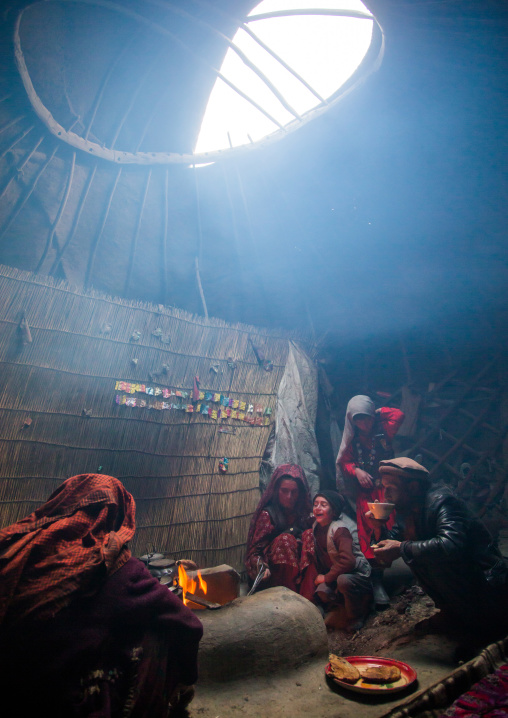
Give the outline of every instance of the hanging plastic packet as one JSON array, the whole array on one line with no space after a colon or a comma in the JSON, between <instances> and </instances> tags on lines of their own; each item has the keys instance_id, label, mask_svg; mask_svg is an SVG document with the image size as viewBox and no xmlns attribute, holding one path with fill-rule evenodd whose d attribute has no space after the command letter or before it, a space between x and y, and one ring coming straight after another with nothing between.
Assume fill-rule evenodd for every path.
<instances>
[{"instance_id":1,"label":"hanging plastic packet","mask_svg":"<svg viewBox=\"0 0 508 718\"><path fill-rule=\"evenodd\" d=\"M223 474L227 473L228 469L229 460L227 457L223 457L219 462L219 467L218 465L219 473Z\"/></svg>"}]
</instances>

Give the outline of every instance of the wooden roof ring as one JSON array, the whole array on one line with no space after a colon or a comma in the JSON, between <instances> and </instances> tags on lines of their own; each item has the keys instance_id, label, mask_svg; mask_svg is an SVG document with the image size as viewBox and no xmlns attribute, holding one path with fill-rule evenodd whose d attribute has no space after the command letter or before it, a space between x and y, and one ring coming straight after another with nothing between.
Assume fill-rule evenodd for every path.
<instances>
[{"instance_id":1,"label":"wooden roof ring","mask_svg":"<svg viewBox=\"0 0 508 718\"><path fill-rule=\"evenodd\" d=\"M301 117L297 116L286 126L282 126L251 98L222 75L218 69L211 67L212 71L235 91L273 121L280 128L267 137L248 145L196 154L171 152L128 152L102 146L88 139L88 132L82 137L59 124L37 94L32 82L21 47L20 26L24 12L35 5L47 4L49 0L39 0L21 10L16 20L14 32L14 47L16 64L29 99L38 117L55 137L73 147L94 157L116 163L146 165L195 164L216 161L226 154L241 153L278 140L320 114L345 97L365 81L367 77L378 69L383 58L385 42L383 30L374 16L352 11L318 9L311 11L287 11L255 16L249 16L248 20L274 16L301 14L315 15L320 14L368 18L374 20L375 43L376 47L372 53L373 42L366 56L375 56L369 67L365 66L365 58L351 80L347 82L328 100L321 99L320 104ZM105 8L122 14L179 44L195 58L210 69L209 63L199 56L172 32L139 14L124 7L110 0L67 0L65 1ZM248 32L257 42L261 43L247 28L247 24L243 20L239 26ZM229 46L237 52L237 49L231 41L225 38ZM272 51L268 50L272 56L286 66ZM178 10L167 5L168 10ZM240 58L245 61L241 53Z\"/></svg>"}]
</instances>

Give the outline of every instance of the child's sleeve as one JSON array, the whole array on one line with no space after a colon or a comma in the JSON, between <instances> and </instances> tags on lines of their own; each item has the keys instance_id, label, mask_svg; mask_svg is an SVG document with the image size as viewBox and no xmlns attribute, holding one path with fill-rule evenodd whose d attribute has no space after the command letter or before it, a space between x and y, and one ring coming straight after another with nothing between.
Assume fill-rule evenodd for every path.
<instances>
[{"instance_id":1,"label":"child's sleeve","mask_svg":"<svg viewBox=\"0 0 508 718\"><path fill-rule=\"evenodd\" d=\"M405 415L400 409L387 407L382 407L379 412L380 417L383 427L388 439L391 440L397 433L405 417Z\"/></svg>"},{"instance_id":2,"label":"child's sleeve","mask_svg":"<svg viewBox=\"0 0 508 718\"><path fill-rule=\"evenodd\" d=\"M340 527L335 533L333 537L333 541L338 554L327 574L325 574L325 579L326 583L330 583L336 580L339 575L347 573L351 573L354 569L356 564L356 560L353 554L353 539L348 529L344 527Z\"/></svg>"},{"instance_id":3,"label":"child's sleeve","mask_svg":"<svg viewBox=\"0 0 508 718\"><path fill-rule=\"evenodd\" d=\"M354 459L353 448L351 443L346 449L343 454L340 461L336 465L341 468L342 473L352 478L356 478L355 471L357 467Z\"/></svg>"}]
</instances>

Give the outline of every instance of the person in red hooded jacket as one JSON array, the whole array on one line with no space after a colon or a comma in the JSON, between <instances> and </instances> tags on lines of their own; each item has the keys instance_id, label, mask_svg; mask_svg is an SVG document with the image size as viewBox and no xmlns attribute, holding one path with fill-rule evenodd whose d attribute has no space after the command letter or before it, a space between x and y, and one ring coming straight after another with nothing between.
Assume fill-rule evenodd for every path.
<instances>
[{"instance_id":1,"label":"person in red hooded jacket","mask_svg":"<svg viewBox=\"0 0 508 718\"><path fill-rule=\"evenodd\" d=\"M373 400L369 396L357 395L348 402L343 435L336 462L338 491L342 491L356 502L356 516L360 548L373 567L372 577L375 603L379 606L385 606L390 602L381 582L381 570L376 561L371 545L374 540L372 528L365 515L369 511L368 502L384 501L378 462L394 457L392 441L404 419L404 413L396 408L383 407L376 410ZM393 517L387 524L389 530L393 524Z\"/></svg>"}]
</instances>

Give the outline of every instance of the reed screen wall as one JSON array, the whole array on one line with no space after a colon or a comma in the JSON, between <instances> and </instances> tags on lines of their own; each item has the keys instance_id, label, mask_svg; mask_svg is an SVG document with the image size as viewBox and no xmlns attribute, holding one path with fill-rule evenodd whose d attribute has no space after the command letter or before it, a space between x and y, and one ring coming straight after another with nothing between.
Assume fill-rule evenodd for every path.
<instances>
[{"instance_id":1,"label":"reed screen wall","mask_svg":"<svg viewBox=\"0 0 508 718\"><path fill-rule=\"evenodd\" d=\"M230 419L221 422L205 415L116 405L115 383L120 380L190 392L195 375L200 377L202 390L216 392L271 409L270 423L275 419L276 397L288 353L288 338L261 329L200 318L174 309L124 301L89 292L79 292L65 285L0 265L0 526L5 526L32 512L69 476L82 473L103 473L118 477L137 500L137 529L131 550L138 556L152 546L178 557L189 556L202 565L228 563L241 569L249 521L259 498L259 466L272 426L254 426ZM258 365L249 337L274 365L270 373ZM24 344L19 325L24 312L33 341ZM229 458L228 472L220 475L217 463L224 456ZM237 364L234 370L227 365L229 356ZM140 332L139 341L132 340L133 333Z\"/></svg>"}]
</instances>

